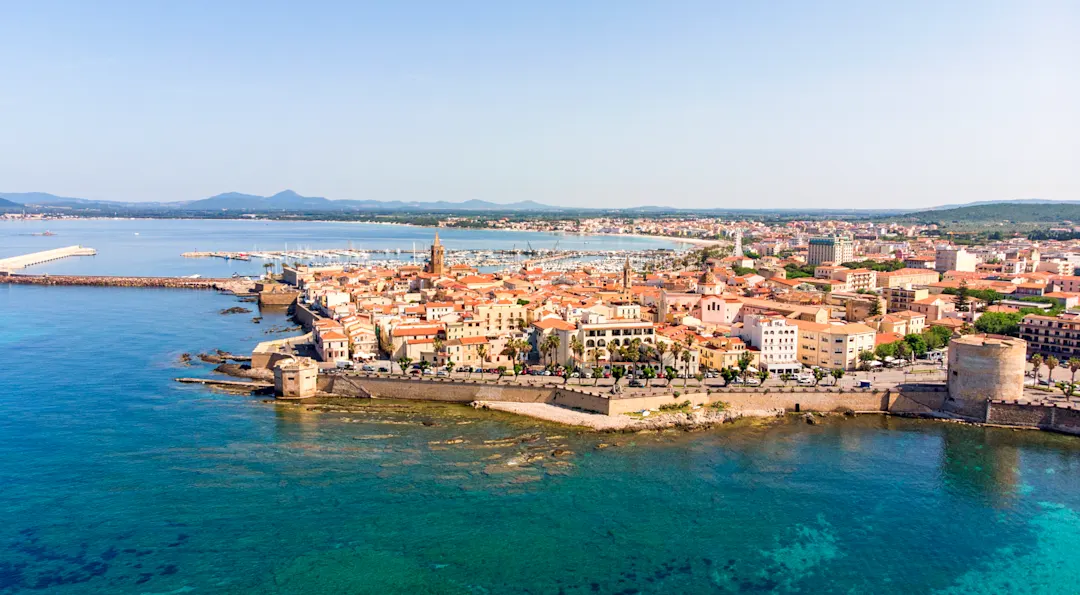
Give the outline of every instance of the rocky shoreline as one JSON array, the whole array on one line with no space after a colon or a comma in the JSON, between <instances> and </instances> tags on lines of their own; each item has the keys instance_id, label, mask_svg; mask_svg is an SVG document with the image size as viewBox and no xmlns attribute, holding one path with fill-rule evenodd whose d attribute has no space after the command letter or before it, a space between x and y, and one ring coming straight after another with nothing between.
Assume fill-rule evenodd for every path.
<instances>
[{"instance_id":1,"label":"rocky shoreline","mask_svg":"<svg viewBox=\"0 0 1080 595\"><path fill-rule=\"evenodd\" d=\"M630 432L675 429L691 430L702 429L733 422L745 418L779 418L784 416L784 410L736 411L720 410L704 407L685 412L658 413L645 417L635 417L628 415L603 415L574 410L544 403L499 402L489 401L473 401L472 406L477 409L492 410L515 414L560 424L585 428L601 432Z\"/></svg>"}]
</instances>

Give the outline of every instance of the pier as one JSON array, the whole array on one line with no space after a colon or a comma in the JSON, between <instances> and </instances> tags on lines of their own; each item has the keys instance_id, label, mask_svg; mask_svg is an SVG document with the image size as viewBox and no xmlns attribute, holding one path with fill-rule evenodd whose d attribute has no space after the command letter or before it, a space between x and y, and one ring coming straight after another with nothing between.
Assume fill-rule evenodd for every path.
<instances>
[{"instance_id":1,"label":"pier","mask_svg":"<svg viewBox=\"0 0 1080 595\"><path fill-rule=\"evenodd\" d=\"M96 256L96 249L76 245L12 257L0 260L0 272L9 272L69 257L80 256Z\"/></svg>"},{"instance_id":2,"label":"pier","mask_svg":"<svg viewBox=\"0 0 1080 595\"><path fill-rule=\"evenodd\" d=\"M63 286L125 287L144 288L197 289L212 289L239 294L249 294L254 286L254 282L242 279L222 278L158 277L93 276L43 275L0 274L0 284Z\"/></svg>"}]
</instances>

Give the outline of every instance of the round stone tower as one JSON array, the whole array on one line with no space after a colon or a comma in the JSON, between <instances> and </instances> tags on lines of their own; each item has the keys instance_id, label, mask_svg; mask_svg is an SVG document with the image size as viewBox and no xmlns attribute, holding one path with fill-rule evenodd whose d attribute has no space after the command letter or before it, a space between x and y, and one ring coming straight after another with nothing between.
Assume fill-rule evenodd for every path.
<instances>
[{"instance_id":1,"label":"round stone tower","mask_svg":"<svg viewBox=\"0 0 1080 595\"><path fill-rule=\"evenodd\" d=\"M949 345L948 364L948 397L944 405L946 411L980 421L985 421L988 401L997 399L1014 400L1023 398L1027 345L1025 341L1017 338L994 335L970 335L953 338Z\"/></svg>"}]
</instances>

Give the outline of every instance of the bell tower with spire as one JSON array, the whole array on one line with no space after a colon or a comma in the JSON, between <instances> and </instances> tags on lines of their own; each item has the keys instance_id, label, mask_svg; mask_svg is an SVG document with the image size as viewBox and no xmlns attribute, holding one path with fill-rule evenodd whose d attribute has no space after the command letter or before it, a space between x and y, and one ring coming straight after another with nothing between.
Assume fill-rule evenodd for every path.
<instances>
[{"instance_id":1,"label":"bell tower with spire","mask_svg":"<svg viewBox=\"0 0 1080 595\"><path fill-rule=\"evenodd\" d=\"M440 276L444 274L445 270L444 260L445 258L444 246L442 246L437 231L431 248L430 258L426 268L426 272Z\"/></svg>"},{"instance_id":2,"label":"bell tower with spire","mask_svg":"<svg viewBox=\"0 0 1080 595\"><path fill-rule=\"evenodd\" d=\"M624 265L622 275L622 288L624 293L629 293L631 285L631 267L630 263L629 256L627 256Z\"/></svg>"}]
</instances>

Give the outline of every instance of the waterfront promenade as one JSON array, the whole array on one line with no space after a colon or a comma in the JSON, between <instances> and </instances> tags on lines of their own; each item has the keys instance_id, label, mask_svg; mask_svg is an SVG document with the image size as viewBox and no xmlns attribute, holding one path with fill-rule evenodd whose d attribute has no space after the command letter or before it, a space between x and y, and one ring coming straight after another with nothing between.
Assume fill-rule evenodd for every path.
<instances>
[{"instance_id":1,"label":"waterfront promenade","mask_svg":"<svg viewBox=\"0 0 1080 595\"><path fill-rule=\"evenodd\" d=\"M65 258L77 256L93 256L97 253L95 249L76 245L59 248L0 259L0 273L13 271Z\"/></svg>"}]
</instances>

